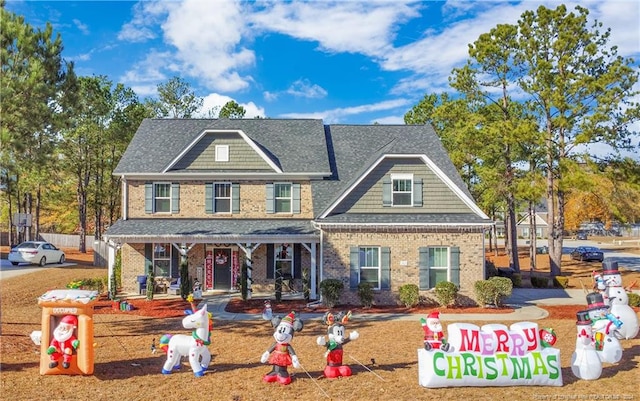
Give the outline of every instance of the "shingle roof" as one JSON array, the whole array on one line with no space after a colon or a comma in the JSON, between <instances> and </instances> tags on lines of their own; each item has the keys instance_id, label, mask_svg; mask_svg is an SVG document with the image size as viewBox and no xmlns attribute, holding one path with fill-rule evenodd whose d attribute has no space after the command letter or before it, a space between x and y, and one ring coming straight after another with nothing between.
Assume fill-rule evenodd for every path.
<instances>
[{"instance_id":1,"label":"shingle roof","mask_svg":"<svg viewBox=\"0 0 640 401\"><path fill-rule=\"evenodd\" d=\"M323 120L238 119L144 119L115 170L114 174L160 173L189 145L205 130L241 130L269 155L286 173L329 173L330 169L326 153L327 146L325 142Z\"/></svg>"},{"instance_id":2,"label":"shingle roof","mask_svg":"<svg viewBox=\"0 0 640 401\"><path fill-rule=\"evenodd\" d=\"M404 154L424 154L430 159L471 199L471 195L450 159L439 138L430 125L330 125L325 129L334 175L331 180L312 181L315 216L318 216L358 178L370 167L373 162L383 155Z\"/></svg>"},{"instance_id":3,"label":"shingle roof","mask_svg":"<svg viewBox=\"0 0 640 401\"><path fill-rule=\"evenodd\" d=\"M302 242L312 239L317 242L319 234L310 220L297 219L154 219L137 219L119 220L109 228L106 235L107 239L119 238L123 242L147 242L161 239L178 242L192 242L216 240L220 242L230 241L269 242L274 242L273 238L277 237L280 242L288 238L291 243L295 240Z\"/></svg>"}]
</instances>

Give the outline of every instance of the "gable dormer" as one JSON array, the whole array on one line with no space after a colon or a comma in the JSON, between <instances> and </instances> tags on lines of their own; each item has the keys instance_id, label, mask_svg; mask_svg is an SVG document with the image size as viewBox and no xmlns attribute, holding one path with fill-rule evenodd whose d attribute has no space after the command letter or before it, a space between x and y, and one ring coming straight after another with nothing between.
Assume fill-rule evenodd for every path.
<instances>
[{"instance_id":1,"label":"gable dormer","mask_svg":"<svg viewBox=\"0 0 640 401\"><path fill-rule=\"evenodd\" d=\"M164 172L172 172L181 171L188 172L211 171L245 171L268 172L282 172L276 163L257 144L241 131L213 130L206 130L200 135L170 163Z\"/></svg>"}]
</instances>

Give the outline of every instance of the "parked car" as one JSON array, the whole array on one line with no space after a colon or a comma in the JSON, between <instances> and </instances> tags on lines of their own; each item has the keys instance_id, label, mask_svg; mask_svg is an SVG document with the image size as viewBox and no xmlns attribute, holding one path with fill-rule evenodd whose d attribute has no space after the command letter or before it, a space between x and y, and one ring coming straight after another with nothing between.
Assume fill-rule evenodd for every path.
<instances>
[{"instance_id":1,"label":"parked car","mask_svg":"<svg viewBox=\"0 0 640 401\"><path fill-rule=\"evenodd\" d=\"M40 241L27 241L18 245L10 250L8 258L12 265L17 265L21 263L39 264L41 267L49 263L59 263L61 264L65 262L65 256L64 252L48 242Z\"/></svg>"},{"instance_id":2,"label":"parked car","mask_svg":"<svg viewBox=\"0 0 640 401\"><path fill-rule=\"evenodd\" d=\"M602 262L604 258L604 254L599 248L591 246L578 246L572 251L570 255L572 260L589 261L597 261Z\"/></svg>"},{"instance_id":3,"label":"parked car","mask_svg":"<svg viewBox=\"0 0 640 401\"><path fill-rule=\"evenodd\" d=\"M588 238L587 232L581 231L582 232L578 232L576 238L578 240L587 240Z\"/></svg>"}]
</instances>

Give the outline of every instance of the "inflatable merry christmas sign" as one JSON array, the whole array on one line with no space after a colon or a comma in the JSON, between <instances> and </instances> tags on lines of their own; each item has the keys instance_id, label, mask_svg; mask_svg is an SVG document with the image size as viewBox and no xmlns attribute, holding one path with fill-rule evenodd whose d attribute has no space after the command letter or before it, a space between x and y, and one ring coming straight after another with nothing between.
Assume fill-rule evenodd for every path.
<instances>
[{"instance_id":1,"label":"inflatable merry christmas sign","mask_svg":"<svg viewBox=\"0 0 640 401\"><path fill-rule=\"evenodd\" d=\"M488 324L481 327L466 323L455 323L447 326L446 347L427 347L418 350L419 384L424 387L487 386L539 385L552 386L562 386L560 350L551 346L555 343L555 336L552 330L539 330L538 325L532 322L518 322L508 327L501 324Z\"/></svg>"}]
</instances>

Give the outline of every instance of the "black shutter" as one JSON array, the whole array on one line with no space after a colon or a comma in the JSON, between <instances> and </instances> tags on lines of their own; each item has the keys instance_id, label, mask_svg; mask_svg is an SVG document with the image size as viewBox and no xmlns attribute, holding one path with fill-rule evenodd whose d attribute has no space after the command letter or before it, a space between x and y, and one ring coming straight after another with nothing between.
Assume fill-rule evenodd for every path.
<instances>
[{"instance_id":1,"label":"black shutter","mask_svg":"<svg viewBox=\"0 0 640 401\"><path fill-rule=\"evenodd\" d=\"M170 276L171 278L175 278L179 277L180 259L180 252L171 244L168 245L171 247L171 257Z\"/></svg>"},{"instance_id":2,"label":"black shutter","mask_svg":"<svg viewBox=\"0 0 640 401\"><path fill-rule=\"evenodd\" d=\"M298 279L302 279L301 255L301 245L296 243L294 246L293 262L294 264L294 277L292 278Z\"/></svg>"},{"instance_id":3,"label":"black shutter","mask_svg":"<svg viewBox=\"0 0 640 401\"><path fill-rule=\"evenodd\" d=\"M269 279L273 279L275 278L274 269L275 271L274 256L274 244L267 244L267 251L266 249L267 254L266 261L267 261L266 272L266 278Z\"/></svg>"},{"instance_id":4,"label":"black shutter","mask_svg":"<svg viewBox=\"0 0 640 401\"><path fill-rule=\"evenodd\" d=\"M146 244L145 245L145 259L144 274L147 275L149 274L149 267L152 266L153 256L153 244L149 243L148 243Z\"/></svg>"}]
</instances>

